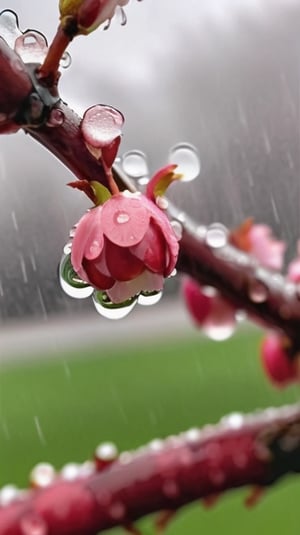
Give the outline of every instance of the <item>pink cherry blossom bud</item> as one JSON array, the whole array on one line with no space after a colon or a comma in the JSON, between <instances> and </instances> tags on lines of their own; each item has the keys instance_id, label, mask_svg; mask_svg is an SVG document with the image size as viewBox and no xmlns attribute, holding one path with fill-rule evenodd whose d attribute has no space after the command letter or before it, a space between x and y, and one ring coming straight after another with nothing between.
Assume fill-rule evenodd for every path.
<instances>
[{"instance_id":1,"label":"pink cherry blossom bud","mask_svg":"<svg viewBox=\"0 0 300 535\"><path fill-rule=\"evenodd\" d=\"M297 360L291 358L287 351L286 344L286 338L275 332L270 332L264 338L261 349L261 354L262 364L267 376L273 384L280 388L283 388L291 383L299 380Z\"/></svg>"},{"instance_id":2,"label":"pink cherry blossom bud","mask_svg":"<svg viewBox=\"0 0 300 535\"><path fill-rule=\"evenodd\" d=\"M59 5L61 19L63 24L66 19L71 17L76 21L78 29L76 33L87 34L91 32L104 22L113 18L117 7L125 6L130 0L60 0Z\"/></svg>"},{"instance_id":3,"label":"pink cherry blossom bud","mask_svg":"<svg viewBox=\"0 0 300 535\"><path fill-rule=\"evenodd\" d=\"M105 291L113 303L120 303L138 294L142 291L149 292L160 291L163 286L164 278L171 274L176 264L179 249L178 240L167 217L155 204L140 193L131 193L127 191L116 194L107 200L103 204L92 209L83 216L77 225L72 245L71 261L74 269L81 279L98 290Z\"/></svg>"}]
</instances>

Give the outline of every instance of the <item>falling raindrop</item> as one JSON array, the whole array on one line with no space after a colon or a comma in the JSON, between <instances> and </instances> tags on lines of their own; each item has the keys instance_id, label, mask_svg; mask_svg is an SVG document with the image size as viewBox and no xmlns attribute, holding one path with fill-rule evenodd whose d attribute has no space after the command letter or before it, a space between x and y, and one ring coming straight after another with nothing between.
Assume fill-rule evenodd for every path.
<instances>
[{"instance_id":1,"label":"falling raindrop","mask_svg":"<svg viewBox=\"0 0 300 535\"><path fill-rule=\"evenodd\" d=\"M42 517L35 513L29 513L25 514L21 519L20 524L20 532L24 535L47 535L48 529L46 524Z\"/></svg>"},{"instance_id":2,"label":"falling raindrop","mask_svg":"<svg viewBox=\"0 0 300 535\"><path fill-rule=\"evenodd\" d=\"M258 280L253 280L255 281L251 281L249 286L248 293L251 300L255 303L261 303L265 302L268 296L268 290L264 283Z\"/></svg>"},{"instance_id":3,"label":"falling raindrop","mask_svg":"<svg viewBox=\"0 0 300 535\"><path fill-rule=\"evenodd\" d=\"M123 170L129 177L137 180L140 185L146 185L149 180L149 170L147 162L147 157L143 152L136 150L131 150L122 155L121 165Z\"/></svg>"},{"instance_id":4,"label":"falling raindrop","mask_svg":"<svg viewBox=\"0 0 300 535\"><path fill-rule=\"evenodd\" d=\"M135 306L137 302L137 296L135 296L122 303L112 303L109 298L105 292L95 291L93 294L93 299L94 305L98 313L104 317L110 319L118 320L123 318L127 316Z\"/></svg>"},{"instance_id":5,"label":"falling raindrop","mask_svg":"<svg viewBox=\"0 0 300 535\"><path fill-rule=\"evenodd\" d=\"M63 254L59 267L59 281L62 288L65 293L69 296L74 298L81 299L89 297L93 294L94 290L91 286L81 280L73 269L70 258L70 254L67 255Z\"/></svg>"},{"instance_id":6,"label":"falling raindrop","mask_svg":"<svg viewBox=\"0 0 300 535\"><path fill-rule=\"evenodd\" d=\"M228 236L228 231L225 226L220 223L214 223L208 227L206 234L206 244L213 248L219 248L223 247L227 244Z\"/></svg>"},{"instance_id":7,"label":"falling raindrop","mask_svg":"<svg viewBox=\"0 0 300 535\"><path fill-rule=\"evenodd\" d=\"M138 303L143 306L150 306L155 304L159 302L162 296L162 291L155 291L151 292L141 292L138 298Z\"/></svg>"},{"instance_id":8,"label":"falling raindrop","mask_svg":"<svg viewBox=\"0 0 300 535\"><path fill-rule=\"evenodd\" d=\"M177 164L178 167L176 171L177 172L183 175L182 181L188 182L193 180L198 177L200 173L201 167L199 156L197 149L192 145L188 143L178 143L170 149L169 155L168 159L170 164Z\"/></svg>"}]
</instances>

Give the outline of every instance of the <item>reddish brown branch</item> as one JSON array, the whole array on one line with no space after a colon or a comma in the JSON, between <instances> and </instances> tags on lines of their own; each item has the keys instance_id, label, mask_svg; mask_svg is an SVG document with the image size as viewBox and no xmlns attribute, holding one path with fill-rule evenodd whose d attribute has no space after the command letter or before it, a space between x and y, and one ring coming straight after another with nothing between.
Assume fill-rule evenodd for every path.
<instances>
[{"instance_id":1,"label":"reddish brown branch","mask_svg":"<svg viewBox=\"0 0 300 535\"><path fill-rule=\"evenodd\" d=\"M298 405L277 409L273 409L247 416L232 414L214 426L208 426L200 430L194 429L175 437L170 437L163 441L154 441L145 447L134 452L121 454L118 460L104 471L72 481L64 481L58 477L56 482L45 489L29 491L22 495L9 505L0 508L0 535L20 535L28 532L22 529L25 524L45 528L41 532L50 535L92 535L115 526L128 525L146 515L163 510L176 510L188 503L243 486L265 487L271 485L285 474L300 471L300 409Z\"/></svg>"}]
</instances>

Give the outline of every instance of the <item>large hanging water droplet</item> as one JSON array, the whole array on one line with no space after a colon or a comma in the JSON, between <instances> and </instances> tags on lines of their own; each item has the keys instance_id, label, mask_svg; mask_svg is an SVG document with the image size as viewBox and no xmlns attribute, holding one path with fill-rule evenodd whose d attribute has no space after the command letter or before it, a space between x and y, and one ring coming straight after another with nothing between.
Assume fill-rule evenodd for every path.
<instances>
[{"instance_id":1,"label":"large hanging water droplet","mask_svg":"<svg viewBox=\"0 0 300 535\"><path fill-rule=\"evenodd\" d=\"M107 292L95 291L93 294L93 299L94 305L98 313L104 317L108 319L118 320L123 318L127 316L131 311L137 303L137 295L131 298L122 303L112 303L106 293Z\"/></svg>"},{"instance_id":2,"label":"large hanging water droplet","mask_svg":"<svg viewBox=\"0 0 300 535\"><path fill-rule=\"evenodd\" d=\"M200 160L198 152L196 148L192 145L188 143L178 143L170 149L168 161L172 164L178 164L177 172L183 175L182 181L188 182L193 180L199 176L201 168Z\"/></svg>"},{"instance_id":3,"label":"large hanging water droplet","mask_svg":"<svg viewBox=\"0 0 300 535\"><path fill-rule=\"evenodd\" d=\"M138 303L143 306L151 306L159 302L162 296L162 291L154 291L152 292L141 292L138 298Z\"/></svg>"},{"instance_id":4,"label":"large hanging water droplet","mask_svg":"<svg viewBox=\"0 0 300 535\"><path fill-rule=\"evenodd\" d=\"M31 30L29 30L16 39L14 48L17 53L21 58L24 63L42 63L46 55L48 50L46 38L39 32Z\"/></svg>"},{"instance_id":5,"label":"large hanging water droplet","mask_svg":"<svg viewBox=\"0 0 300 535\"><path fill-rule=\"evenodd\" d=\"M217 341L224 341L231 337L235 330L236 325L234 321L228 321L228 323L224 323L220 324L214 323L213 322L205 324L202 329L206 336L212 340Z\"/></svg>"},{"instance_id":6,"label":"large hanging water droplet","mask_svg":"<svg viewBox=\"0 0 300 535\"><path fill-rule=\"evenodd\" d=\"M0 35L6 42L13 49L15 41L22 33L19 28L17 15L11 10L6 9L0 13Z\"/></svg>"},{"instance_id":7,"label":"large hanging water droplet","mask_svg":"<svg viewBox=\"0 0 300 535\"><path fill-rule=\"evenodd\" d=\"M93 294L94 288L89 285L80 279L74 270L71 261L71 254L67 255L63 254L59 267L59 281L62 288L65 293L69 296L74 298L81 299L89 297Z\"/></svg>"},{"instance_id":8,"label":"large hanging water droplet","mask_svg":"<svg viewBox=\"0 0 300 535\"><path fill-rule=\"evenodd\" d=\"M206 244L213 248L219 248L224 247L227 243L228 235L228 231L225 226L220 223L214 223L208 227L206 235Z\"/></svg>"},{"instance_id":9,"label":"large hanging water droplet","mask_svg":"<svg viewBox=\"0 0 300 535\"><path fill-rule=\"evenodd\" d=\"M139 184L144 185L148 183L149 179L149 170L147 162L147 157L143 152L136 150L131 150L122 155L121 165L123 170L129 177L137 180Z\"/></svg>"}]
</instances>

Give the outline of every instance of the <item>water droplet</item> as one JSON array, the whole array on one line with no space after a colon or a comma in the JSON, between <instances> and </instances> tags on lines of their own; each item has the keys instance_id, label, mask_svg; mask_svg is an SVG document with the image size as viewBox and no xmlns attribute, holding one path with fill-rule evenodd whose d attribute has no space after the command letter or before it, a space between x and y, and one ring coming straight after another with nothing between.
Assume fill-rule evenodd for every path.
<instances>
[{"instance_id":1,"label":"water droplet","mask_svg":"<svg viewBox=\"0 0 300 535\"><path fill-rule=\"evenodd\" d=\"M35 513L26 513L20 522L21 533L24 535L47 535L48 529L46 524L42 517Z\"/></svg>"},{"instance_id":2,"label":"water droplet","mask_svg":"<svg viewBox=\"0 0 300 535\"><path fill-rule=\"evenodd\" d=\"M65 69L66 69L71 66L72 61L71 54L70 56L69 52L65 52L61 58L60 62L60 66Z\"/></svg>"},{"instance_id":3,"label":"water droplet","mask_svg":"<svg viewBox=\"0 0 300 535\"><path fill-rule=\"evenodd\" d=\"M201 168L200 161L197 149L192 145L188 143L178 143L170 149L169 156L169 163L178 165L177 172L183 175L182 181L188 182L193 180L199 176Z\"/></svg>"},{"instance_id":4,"label":"water droplet","mask_svg":"<svg viewBox=\"0 0 300 535\"><path fill-rule=\"evenodd\" d=\"M57 127L62 125L64 121L65 117L63 111L57 108L55 108L51 110L49 118L46 124L47 124L48 127Z\"/></svg>"},{"instance_id":5,"label":"water droplet","mask_svg":"<svg viewBox=\"0 0 300 535\"><path fill-rule=\"evenodd\" d=\"M236 321L240 323L246 320L247 319L247 315L246 311L242 310L237 310L235 315Z\"/></svg>"},{"instance_id":6,"label":"water droplet","mask_svg":"<svg viewBox=\"0 0 300 535\"><path fill-rule=\"evenodd\" d=\"M81 465L77 463L68 463L62 468L60 473L61 477L65 480L71 481L77 479L80 475L81 469Z\"/></svg>"},{"instance_id":7,"label":"water droplet","mask_svg":"<svg viewBox=\"0 0 300 535\"><path fill-rule=\"evenodd\" d=\"M234 412L222 418L220 423L232 429L239 429L243 426L245 419L243 414L242 413Z\"/></svg>"},{"instance_id":8,"label":"water droplet","mask_svg":"<svg viewBox=\"0 0 300 535\"><path fill-rule=\"evenodd\" d=\"M0 13L0 36L5 40L8 45L12 48L14 47L15 40L22 34L19 28L17 15L11 10L5 10Z\"/></svg>"},{"instance_id":9,"label":"water droplet","mask_svg":"<svg viewBox=\"0 0 300 535\"><path fill-rule=\"evenodd\" d=\"M129 222L130 218L129 214L125 212L117 212L115 216L116 221L118 224L122 224L127 223Z\"/></svg>"},{"instance_id":10,"label":"water droplet","mask_svg":"<svg viewBox=\"0 0 300 535\"><path fill-rule=\"evenodd\" d=\"M125 153L122 157L122 163L121 163L123 171L131 178L143 180L148 182L149 169L148 168L146 155L142 152L137 150L132 150Z\"/></svg>"},{"instance_id":11,"label":"water droplet","mask_svg":"<svg viewBox=\"0 0 300 535\"><path fill-rule=\"evenodd\" d=\"M224 247L227 243L228 235L228 231L225 226L220 223L214 223L208 227L206 234L206 244L213 248L219 248Z\"/></svg>"},{"instance_id":12,"label":"water droplet","mask_svg":"<svg viewBox=\"0 0 300 535\"><path fill-rule=\"evenodd\" d=\"M172 221L171 224L172 227L177 239L181 241L183 230L182 224L178 221Z\"/></svg>"},{"instance_id":13,"label":"water droplet","mask_svg":"<svg viewBox=\"0 0 300 535\"><path fill-rule=\"evenodd\" d=\"M95 456L97 460L109 462L113 461L113 460L117 459L118 455L118 450L115 444L111 442L105 442L107 443L102 443L96 448L95 452Z\"/></svg>"},{"instance_id":14,"label":"water droplet","mask_svg":"<svg viewBox=\"0 0 300 535\"><path fill-rule=\"evenodd\" d=\"M54 480L56 476L55 468L50 464L46 463L38 463L32 470L29 477L30 482L34 487L38 487L40 488L49 486Z\"/></svg>"},{"instance_id":15,"label":"water droplet","mask_svg":"<svg viewBox=\"0 0 300 535\"><path fill-rule=\"evenodd\" d=\"M118 320L123 318L127 316L135 306L137 302L137 296L132 297L123 303L112 303L105 292L95 291L93 294L93 299L94 305L98 313L104 317L108 319Z\"/></svg>"},{"instance_id":16,"label":"water droplet","mask_svg":"<svg viewBox=\"0 0 300 535\"><path fill-rule=\"evenodd\" d=\"M226 324L222 324L206 323L203 327L203 331L206 335L206 336L212 340L217 341L224 341L231 337L235 330L235 322L230 323Z\"/></svg>"},{"instance_id":17,"label":"water droplet","mask_svg":"<svg viewBox=\"0 0 300 535\"><path fill-rule=\"evenodd\" d=\"M161 196L157 196L155 200L157 206L162 210L167 210L169 205L169 203L167 199L165 197Z\"/></svg>"},{"instance_id":18,"label":"water droplet","mask_svg":"<svg viewBox=\"0 0 300 535\"><path fill-rule=\"evenodd\" d=\"M14 47L16 52L21 58L24 63L30 63L34 62L38 63L42 63L45 57L48 50L46 38L40 33L32 30L28 30L28 31L21 35L16 39Z\"/></svg>"},{"instance_id":19,"label":"water droplet","mask_svg":"<svg viewBox=\"0 0 300 535\"><path fill-rule=\"evenodd\" d=\"M0 506L5 506L7 505L16 499L19 493L19 489L14 485L8 484L3 487L0 491Z\"/></svg>"},{"instance_id":20,"label":"water droplet","mask_svg":"<svg viewBox=\"0 0 300 535\"><path fill-rule=\"evenodd\" d=\"M72 266L70 258L70 254L67 255L63 254L59 267L59 280L61 287L65 293L69 296L74 298L81 299L89 297L93 294L94 290L91 286L81 280L75 272Z\"/></svg>"},{"instance_id":21,"label":"water droplet","mask_svg":"<svg viewBox=\"0 0 300 535\"><path fill-rule=\"evenodd\" d=\"M265 302L268 296L268 290L264 283L258 280L253 280L250 284L248 291L249 296L252 301L256 303L261 303Z\"/></svg>"},{"instance_id":22,"label":"water droplet","mask_svg":"<svg viewBox=\"0 0 300 535\"><path fill-rule=\"evenodd\" d=\"M141 292L138 298L138 303L143 306L150 306L158 303L163 295L162 291L155 291L153 292Z\"/></svg>"}]
</instances>

